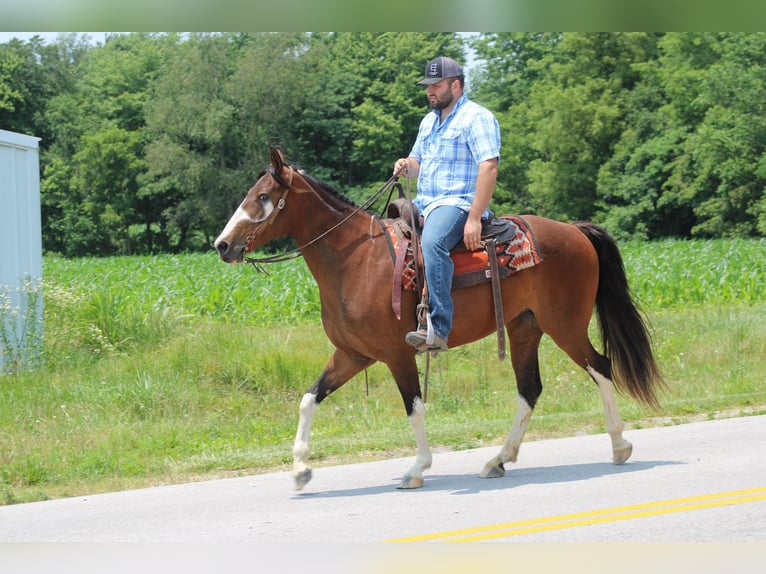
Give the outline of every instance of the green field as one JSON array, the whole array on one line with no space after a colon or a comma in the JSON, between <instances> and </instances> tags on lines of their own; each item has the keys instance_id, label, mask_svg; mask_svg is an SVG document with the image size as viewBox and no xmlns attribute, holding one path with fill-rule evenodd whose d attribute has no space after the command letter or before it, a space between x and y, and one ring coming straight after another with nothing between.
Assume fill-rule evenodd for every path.
<instances>
[{"instance_id":1,"label":"green field","mask_svg":"<svg viewBox=\"0 0 766 574\"><path fill-rule=\"evenodd\" d=\"M257 274L250 266L227 266L212 254L76 260L45 258L44 267L45 338L38 342L42 361L34 368L0 375L0 500L3 504L289 468L300 397L320 373L332 350L319 324L319 300L314 282L301 259L272 266L268 275ZM766 241L760 240L630 242L621 246L634 295L650 320L658 360L671 389L660 397L664 410L656 413L620 397L621 412L629 428L766 412L766 387L763 376L766 353ZM497 361L494 337L440 355L433 363L427 403L427 432L433 448L457 449L499 444L508 432L517 404L510 361ZM377 364L322 404L315 422L312 441L314 465L414 454L414 441L398 392L385 368ZM530 425L527 440L604 431L600 399L591 380L545 337L540 354L544 391ZM610 460L609 440L605 437L604 460Z\"/></svg>"}]
</instances>

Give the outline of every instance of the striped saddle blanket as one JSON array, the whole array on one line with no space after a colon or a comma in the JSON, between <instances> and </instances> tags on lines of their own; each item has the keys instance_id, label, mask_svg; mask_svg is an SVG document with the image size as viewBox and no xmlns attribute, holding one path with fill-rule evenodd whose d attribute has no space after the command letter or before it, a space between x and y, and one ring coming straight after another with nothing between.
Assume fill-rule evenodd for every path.
<instances>
[{"instance_id":1,"label":"striped saddle blanket","mask_svg":"<svg viewBox=\"0 0 766 574\"><path fill-rule=\"evenodd\" d=\"M491 234L496 240L496 250L499 278L505 278L516 272L535 266L543 261L533 232L526 220L519 216L504 216L490 221ZM418 287L413 252L408 225L400 220L384 220L383 223L395 268L393 291L394 300L400 298L396 295L403 290L417 291ZM457 289L491 281L491 272L488 253L484 250L469 251L461 244L452 250L451 256L455 267L452 288ZM422 265L417 266L422 270Z\"/></svg>"}]
</instances>

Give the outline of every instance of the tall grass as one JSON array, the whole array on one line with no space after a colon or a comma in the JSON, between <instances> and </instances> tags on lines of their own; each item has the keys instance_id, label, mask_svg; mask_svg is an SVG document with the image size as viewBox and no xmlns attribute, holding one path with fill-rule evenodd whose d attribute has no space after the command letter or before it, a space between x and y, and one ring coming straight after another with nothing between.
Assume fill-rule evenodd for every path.
<instances>
[{"instance_id":1,"label":"tall grass","mask_svg":"<svg viewBox=\"0 0 766 574\"><path fill-rule=\"evenodd\" d=\"M226 266L213 254L69 260L49 257L44 260L45 338L42 367L0 376L0 498L5 503L283 468L290 462L299 398L319 375L332 350L320 326L318 292L304 264L300 259L268 268L270 275L259 275L250 266ZM629 425L640 426L743 413L764 412L763 359L766 354L766 276L763 240L627 243L622 248L631 286L652 324L658 358L672 389L661 397L665 410L658 414L620 397L621 412ZM429 385L428 432L432 446L462 448L499 443L507 432L515 411L516 394L510 362L497 362L494 341L490 338L448 352L434 361ZM376 365L358 376L321 406L312 437L313 459L319 463L412 453L413 440L397 390L384 366ZM602 431L604 424L600 400L591 380L545 337L540 351L544 390L529 429L530 438Z\"/></svg>"},{"instance_id":2,"label":"tall grass","mask_svg":"<svg viewBox=\"0 0 766 574\"><path fill-rule=\"evenodd\" d=\"M674 309L688 306L742 304L748 305L766 301L766 240L740 239L725 240L699 240L693 241L665 240L654 242L630 242L621 246L631 287L638 299L649 309Z\"/></svg>"},{"instance_id":3,"label":"tall grass","mask_svg":"<svg viewBox=\"0 0 766 574\"><path fill-rule=\"evenodd\" d=\"M34 368L39 360L43 342L42 335L42 291L40 282L29 277L24 280L23 284L12 292L8 286L0 285L0 373L16 372L20 369L29 368Z\"/></svg>"}]
</instances>

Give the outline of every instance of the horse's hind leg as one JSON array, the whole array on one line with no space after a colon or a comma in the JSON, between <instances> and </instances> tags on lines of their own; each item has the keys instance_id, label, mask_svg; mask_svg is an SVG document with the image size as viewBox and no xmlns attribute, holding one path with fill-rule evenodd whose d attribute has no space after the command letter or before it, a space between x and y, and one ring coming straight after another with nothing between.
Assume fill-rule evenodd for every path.
<instances>
[{"instance_id":1,"label":"horse's hind leg","mask_svg":"<svg viewBox=\"0 0 766 574\"><path fill-rule=\"evenodd\" d=\"M300 416L293 449L294 462L293 467L293 475L296 490L300 490L312 479L312 471L308 464L310 453L309 441L314 414L320 403L329 395L340 387L352 377L373 362L367 359L353 357L338 348L320 377L304 395L301 401L299 411Z\"/></svg>"},{"instance_id":2,"label":"horse's hind leg","mask_svg":"<svg viewBox=\"0 0 766 574\"><path fill-rule=\"evenodd\" d=\"M595 368L589 364L584 367L598 387L601 397L605 413L607 431L611 438L614 464L621 464L627 461L632 453L632 444L623 438L624 424L620 416L616 402L614 386L610 376L611 369L609 359L597 354L594 349L593 353L598 357Z\"/></svg>"},{"instance_id":3,"label":"horse's hind leg","mask_svg":"<svg viewBox=\"0 0 766 574\"><path fill-rule=\"evenodd\" d=\"M495 478L505 475L504 463L516 461L521 443L526 432L535 405L542 391L542 385L539 372L538 351L540 340L543 334L531 312L526 312L513 320L508 327L512 362L517 382L518 396L518 409L510 432L500 452L484 466L480 474L482 478Z\"/></svg>"},{"instance_id":4,"label":"horse's hind leg","mask_svg":"<svg viewBox=\"0 0 766 574\"><path fill-rule=\"evenodd\" d=\"M596 352L588 339L587 333L578 338L576 343L569 343L553 335L554 341L580 366L585 369L597 385L599 390L605 412L606 428L612 442L613 460L614 464L621 464L628 460L632 453L632 444L623 438L624 424L619 413L615 396L615 388L611 376L611 363L608 358Z\"/></svg>"}]
</instances>

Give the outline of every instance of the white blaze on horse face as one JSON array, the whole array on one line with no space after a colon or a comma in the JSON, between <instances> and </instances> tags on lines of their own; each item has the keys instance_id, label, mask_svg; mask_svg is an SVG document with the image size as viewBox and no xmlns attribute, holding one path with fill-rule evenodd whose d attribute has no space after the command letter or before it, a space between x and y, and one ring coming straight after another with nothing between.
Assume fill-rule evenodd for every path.
<instances>
[{"instance_id":1,"label":"white blaze on horse face","mask_svg":"<svg viewBox=\"0 0 766 574\"><path fill-rule=\"evenodd\" d=\"M266 220L270 216L274 209L274 204L270 201L260 202L263 210L263 215L258 218L253 218L243 207L244 202L240 205L227 223L224 229L216 240L215 246L221 241L231 236L239 224L243 222L256 224Z\"/></svg>"}]
</instances>

